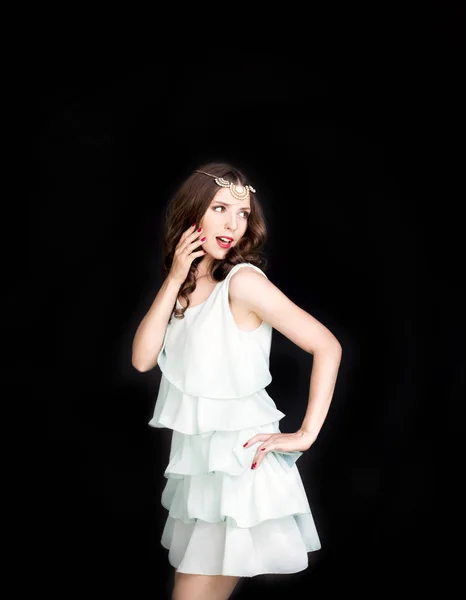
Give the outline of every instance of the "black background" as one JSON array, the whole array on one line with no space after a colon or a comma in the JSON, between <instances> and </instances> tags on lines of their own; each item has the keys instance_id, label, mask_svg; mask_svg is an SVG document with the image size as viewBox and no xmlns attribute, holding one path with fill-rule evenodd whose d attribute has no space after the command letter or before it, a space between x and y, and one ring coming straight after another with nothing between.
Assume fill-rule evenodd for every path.
<instances>
[{"instance_id":1,"label":"black background","mask_svg":"<svg viewBox=\"0 0 466 600\"><path fill-rule=\"evenodd\" d=\"M132 597L168 598L173 570L159 541L167 513L160 504L171 431L149 428L161 372L138 373L131 365L131 342L138 324L161 285L160 257L164 207L173 190L195 167L208 160L227 160L242 167L257 190L269 225L267 276L292 300L325 323L343 343L343 360L330 415L315 445L298 462L321 538L323 550L312 556L309 570L290 576L253 578L238 588L238 598L302 593L316 599L347 593L374 598L405 591L411 594L437 589L449 597L460 563L458 546L461 412L464 399L464 228L462 218L464 199L464 19L457 3L424 3L411 9L328 8L328 13L246 15L239 10L199 25L157 15L94 21L89 14L82 27L66 18L29 53L27 135L31 142L30 197L29 283L18 277L11 292L15 310L27 315L39 333L40 349L21 361L47 399L49 478L41 493L46 502L43 590L65 597L85 590L109 594L123 590ZM283 432L298 428L306 408L311 361L309 356L274 330L271 359L273 381L267 390L287 416L280 422ZM31 309L29 286L40 291Z\"/></svg>"}]
</instances>

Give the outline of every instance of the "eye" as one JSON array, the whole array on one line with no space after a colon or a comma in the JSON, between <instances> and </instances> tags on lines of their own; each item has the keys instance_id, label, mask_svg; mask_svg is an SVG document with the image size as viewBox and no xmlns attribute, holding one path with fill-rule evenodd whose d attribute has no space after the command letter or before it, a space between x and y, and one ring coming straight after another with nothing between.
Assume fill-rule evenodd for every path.
<instances>
[{"instance_id":1,"label":"eye","mask_svg":"<svg viewBox=\"0 0 466 600\"><path fill-rule=\"evenodd\" d=\"M248 211L241 211L241 213L245 216L242 218L248 219L250 214ZM224 206L220 205L213 207L213 210L216 211L219 209L226 210Z\"/></svg>"}]
</instances>

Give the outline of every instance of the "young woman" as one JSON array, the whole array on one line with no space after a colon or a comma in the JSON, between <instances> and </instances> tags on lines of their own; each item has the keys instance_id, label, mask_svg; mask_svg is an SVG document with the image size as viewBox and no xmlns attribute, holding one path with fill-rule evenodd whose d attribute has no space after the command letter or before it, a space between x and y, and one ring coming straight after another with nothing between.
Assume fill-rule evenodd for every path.
<instances>
[{"instance_id":1,"label":"young woman","mask_svg":"<svg viewBox=\"0 0 466 600\"><path fill-rule=\"evenodd\" d=\"M173 600L223 600L229 598L239 579L266 573L295 573L308 567L308 552L320 549L320 543L296 461L314 443L325 420L334 391L341 358L341 346L333 334L316 319L291 301L265 274L261 249L267 236L264 217L254 189L239 170L228 164L212 163L201 166L188 177L168 204L163 265L165 280L134 336L132 362L137 371L145 372L159 365L162 375L151 426L173 429L169 463L164 474L167 480L160 502L169 511L161 542L175 571ZM285 416L265 390L272 380L269 363L273 327L313 357L308 403L300 430L282 434L278 421Z\"/></svg>"}]
</instances>

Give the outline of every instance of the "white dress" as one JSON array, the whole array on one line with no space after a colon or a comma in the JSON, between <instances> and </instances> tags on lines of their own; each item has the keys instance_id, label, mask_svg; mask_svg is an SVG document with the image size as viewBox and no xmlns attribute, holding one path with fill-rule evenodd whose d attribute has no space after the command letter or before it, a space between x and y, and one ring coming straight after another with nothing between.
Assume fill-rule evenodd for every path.
<instances>
[{"instance_id":1,"label":"white dress","mask_svg":"<svg viewBox=\"0 0 466 600\"><path fill-rule=\"evenodd\" d=\"M238 328L229 307L228 288L230 279L241 267L250 266L266 277L261 269L248 262L234 266L224 281L218 283L207 300L186 310L184 319L170 319L157 361L162 373L151 426L173 429L169 462L164 474L167 481L160 501L168 513L160 544L168 550L169 563L183 573L248 577L272 573L288 574L305 570L308 565L308 552L320 549L320 543L304 487L296 463L302 452L269 452L255 471L251 467L259 442L243 449L243 444L256 433L280 433L279 422L284 416L265 389L272 380L269 368L272 328L265 320L256 330L243 331Z\"/></svg>"}]
</instances>

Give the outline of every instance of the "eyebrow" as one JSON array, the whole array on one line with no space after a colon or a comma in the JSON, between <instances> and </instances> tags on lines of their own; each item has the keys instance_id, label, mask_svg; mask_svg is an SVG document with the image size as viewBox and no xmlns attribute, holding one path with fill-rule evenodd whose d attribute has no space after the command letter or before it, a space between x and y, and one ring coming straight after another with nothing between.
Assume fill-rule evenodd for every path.
<instances>
[{"instance_id":1,"label":"eyebrow","mask_svg":"<svg viewBox=\"0 0 466 600\"><path fill-rule=\"evenodd\" d=\"M215 203L220 204L224 206L234 206L231 204L229 204L214 200ZM242 210L251 210L251 208L249 207L243 207L239 209Z\"/></svg>"}]
</instances>

